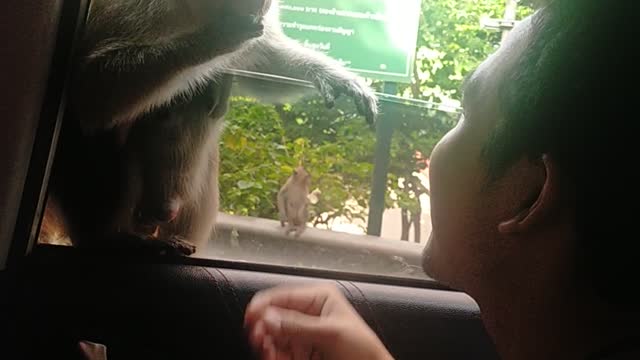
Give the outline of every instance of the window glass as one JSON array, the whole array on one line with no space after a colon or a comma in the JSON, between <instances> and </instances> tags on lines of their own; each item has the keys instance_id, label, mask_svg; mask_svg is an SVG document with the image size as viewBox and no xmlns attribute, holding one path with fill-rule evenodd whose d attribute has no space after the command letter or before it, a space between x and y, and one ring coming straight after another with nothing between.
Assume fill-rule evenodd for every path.
<instances>
[{"instance_id":1,"label":"window glass","mask_svg":"<svg viewBox=\"0 0 640 360\"><path fill-rule=\"evenodd\" d=\"M150 239L168 237L180 241L198 237L209 239L194 256L237 261L425 279L419 259L431 232L429 197L429 155L440 138L457 124L461 111L461 87L466 75L498 47L512 25L533 11L526 3L513 0L351 0L283 0L273 5L279 12L279 26L287 37L296 40L297 51L288 55L281 42L250 47L245 44L219 54L213 45L208 53L193 48L200 40L220 41L220 30L236 35L234 26L249 26L255 33L274 25L270 14L246 24L246 17L233 17L235 23L216 28L226 17L211 25L185 9L162 10L156 18L134 22L147 32L134 33L127 18L109 18L123 9L147 18L148 13L134 11L137 2L94 0L76 74L81 78L73 83L64 127L81 130L63 130L52 178L51 191L39 242L69 246L71 236L99 237L103 234L125 233ZM377 95L379 114L374 128L366 122L366 102L333 78L316 75L340 65L360 75ZM290 177L297 177L309 174L307 205L293 204L296 193L284 192L287 221L291 212L306 207L303 226L289 233L289 223L283 226L278 204L280 191ZM190 1L217 16L225 10L244 15L243 0L226 10L215 6L216 1ZM215 231L201 235L206 226L190 229L190 222L215 220ZM219 212L207 189L219 186ZM224 127L208 126L207 119L224 116ZM336 62L321 61L310 51L324 52ZM208 115L195 120L192 115L206 107ZM198 77L193 74L209 66L213 70ZM82 160L81 156L92 156L100 166ZM229 80L229 97L226 93L224 68ZM326 106L332 95L338 95L333 106Z\"/></svg>"}]
</instances>

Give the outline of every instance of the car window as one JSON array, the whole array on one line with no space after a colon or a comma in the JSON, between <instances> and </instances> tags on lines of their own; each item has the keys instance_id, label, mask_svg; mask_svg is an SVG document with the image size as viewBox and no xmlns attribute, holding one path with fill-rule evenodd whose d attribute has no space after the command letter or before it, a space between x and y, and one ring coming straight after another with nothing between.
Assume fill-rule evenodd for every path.
<instances>
[{"instance_id":1,"label":"car window","mask_svg":"<svg viewBox=\"0 0 640 360\"><path fill-rule=\"evenodd\" d=\"M404 278L427 279L421 268L421 253L431 234L429 196L429 155L440 138L457 124L461 113L461 86L474 68L499 47L504 35L519 20L533 11L527 3L513 0L350 0L284 0L272 3L277 12L247 11L240 0L228 9L215 5L217 1L192 1L200 12L179 8L158 8L153 17L128 0L93 0L67 113L52 176L51 190L38 242L57 245L88 244L104 234L166 240L183 252L192 237L205 239L192 256L241 262L324 269ZM257 42L272 35L273 17L279 18L278 29L299 47L288 56L287 41ZM378 99L376 123L369 124L371 104L364 88L370 87ZM220 43L204 52L193 47L207 41ZM212 20L200 20L208 13ZM348 70L331 72L341 66ZM351 74L362 78L356 83Z\"/></svg>"}]
</instances>

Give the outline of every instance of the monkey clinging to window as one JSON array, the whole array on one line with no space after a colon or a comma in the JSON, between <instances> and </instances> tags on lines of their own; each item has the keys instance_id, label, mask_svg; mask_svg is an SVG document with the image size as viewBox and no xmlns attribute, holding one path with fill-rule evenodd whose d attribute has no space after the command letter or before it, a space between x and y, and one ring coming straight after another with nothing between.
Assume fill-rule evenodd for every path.
<instances>
[{"instance_id":1,"label":"monkey clinging to window","mask_svg":"<svg viewBox=\"0 0 640 360\"><path fill-rule=\"evenodd\" d=\"M278 21L278 4L269 0L93 0L91 6L70 91L70 99L51 178L49 203L55 204L66 226L55 232L67 234L75 246L97 248L113 247L118 251L131 251L135 248L190 255L196 250L203 252L212 232L218 205L218 141L228 104L231 77L224 73L235 68L308 80L316 85L329 107L341 93L352 97L360 113L371 123L377 112L377 101L372 91L363 81L323 54L306 49L283 34ZM42 232L40 242L46 242L48 234ZM54 220L45 216L45 224Z\"/></svg>"}]
</instances>

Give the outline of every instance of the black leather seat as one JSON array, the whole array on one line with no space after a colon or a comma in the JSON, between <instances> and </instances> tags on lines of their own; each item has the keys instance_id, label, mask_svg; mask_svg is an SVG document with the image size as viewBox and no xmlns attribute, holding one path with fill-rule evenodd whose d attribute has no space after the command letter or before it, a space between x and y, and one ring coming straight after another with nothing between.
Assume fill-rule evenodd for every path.
<instances>
[{"instance_id":1,"label":"black leather seat","mask_svg":"<svg viewBox=\"0 0 640 360\"><path fill-rule=\"evenodd\" d=\"M309 278L187 265L177 265L87 257L70 248L39 248L30 257L28 262L10 274L13 283L2 298L2 309L10 313L2 315L4 329L15 329L1 338L10 341L11 359L73 359L78 340L88 340L108 345L109 360L118 359L248 359L253 358L247 345L242 323L244 309L253 294L260 289L284 283L288 284L313 281ZM398 359L496 359L493 348L483 330L475 303L465 295L452 292L340 281L336 283L345 293Z\"/></svg>"}]
</instances>

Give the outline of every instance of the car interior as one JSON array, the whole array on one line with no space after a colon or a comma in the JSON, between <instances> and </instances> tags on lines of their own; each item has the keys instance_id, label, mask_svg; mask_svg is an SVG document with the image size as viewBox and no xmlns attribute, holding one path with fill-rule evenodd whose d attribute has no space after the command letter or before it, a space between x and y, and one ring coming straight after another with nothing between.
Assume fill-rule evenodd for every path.
<instances>
[{"instance_id":1,"label":"car interior","mask_svg":"<svg viewBox=\"0 0 640 360\"><path fill-rule=\"evenodd\" d=\"M478 307L470 297L425 279L377 276L354 272L294 267L219 259L177 258L103 255L70 247L36 244L47 192L47 184L64 115L67 92L74 54L90 5L89 0L5 0L0 3L0 29L3 37L0 60L3 95L0 99L0 170L0 316L2 327L0 359L79 359L78 341L89 341L106 345L110 359L253 359L243 325L244 308L256 292L278 285L329 282L338 286L397 359L497 359L497 353L481 322Z\"/></svg>"}]
</instances>

